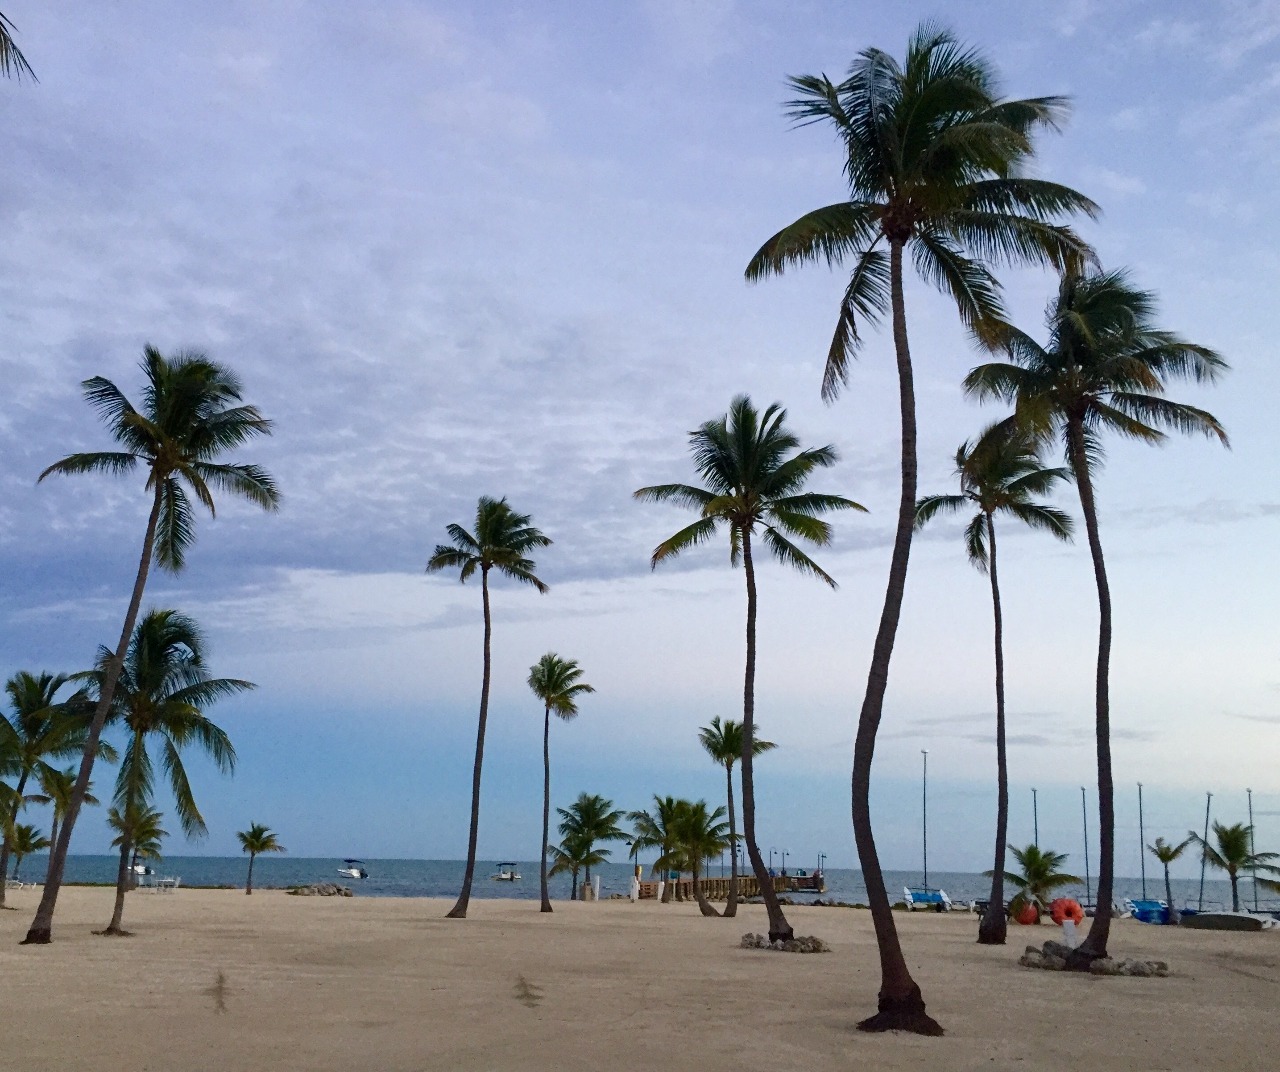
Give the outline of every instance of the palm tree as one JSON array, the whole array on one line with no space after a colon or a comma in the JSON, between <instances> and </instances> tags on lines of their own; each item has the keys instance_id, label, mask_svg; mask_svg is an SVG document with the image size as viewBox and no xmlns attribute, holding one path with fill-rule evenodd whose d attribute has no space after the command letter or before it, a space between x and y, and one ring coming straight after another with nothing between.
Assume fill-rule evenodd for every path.
<instances>
[{"instance_id":1,"label":"palm tree","mask_svg":"<svg viewBox=\"0 0 1280 1072\"><path fill-rule=\"evenodd\" d=\"M704 861L719 854L732 845L727 824L721 821L725 815L725 809L718 807L711 811L704 799L694 802L683 800L678 802L678 810L674 827L676 842L675 846L681 862L679 868L691 871L693 895L703 916L720 916L708 902L700 886L700 875Z\"/></svg>"},{"instance_id":2,"label":"palm tree","mask_svg":"<svg viewBox=\"0 0 1280 1072\"><path fill-rule=\"evenodd\" d=\"M655 795L653 811L636 810L628 813L626 817L633 826L629 856L637 861L641 852L655 848L659 854L652 867L652 874L664 873L670 869L674 851L678 840L677 827L679 819L681 802L670 796L660 797ZM673 893L671 882L666 882L663 889L662 902L669 903Z\"/></svg>"},{"instance_id":3,"label":"palm tree","mask_svg":"<svg viewBox=\"0 0 1280 1072\"><path fill-rule=\"evenodd\" d=\"M585 868L606 862L610 854L608 850L594 848L585 836L578 831L565 838L560 846L550 846L552 860L549 875L555 875L565 873L571 874L571 900L577 900L579 891L578 880L580 872Z\"/></svg>"},{"instance_id":4,"label":"palm tree","mask_svg":"<svg viewBox=\"0 0 1280 1072\"><path fill-rule=\"evenodd\" d=\"M249 863L245 891L246 895L251 895L253 891L252 882L253 868L256 855L263 853L283 853L288 850L278 841L278 836L265 825L255 823L246 831L236 832L244 853L249 853Z\"/></svg>"},{"instance_id":5,"label":"palm tree","mask_svg":"<svg viewBox=\"0 0 1280 1072\"><path fill-rule=\"evenodd\" d=\"M982 944L1005 944L1007 928L1003 886L1008 813L1008 778L1006 740L1002 610L998 583L995 514L1006 514L1033 528L1042 529L1063 540L1070 540L1073 521L1061 511L1033 500L1035 496L1046 494L1069 474L1063 469L1042 467L1036 443L1024 436L996 427L988 428L976 443L964 442L955 454L955 471L960 479L960 494L925 496L916 505L916 528L920 528L933 518L976 506L976 511L965 531L965 546L971 564L990 577L994 619L994 631L998 797L994 867L987 909L979 923L978 942Z\"/></svg>"},{"instance_id":6,"label":"palm tree","mask_svg":"<svg viewBox=\"0 0 1280 1072\"><path fill-rule=\"evenodd\" d=\"M596 691L591 685L580 681L583 672L576 661L563 659L554 652L548 652L530 670L528 684L535 695L544 702L544 789L540 869L541 891L541 912L552 912L548 889L547 852L549 832L550 794L549 728L552 712L565 721L572 720L578 714L577 697Z\"/></svg>"},{"instance_id":7,"label":"palm tree","mask_svg":"<svg viewBox=\"0 0 1280 1072\"><path fill-rule=\"evenodd\" d=\"M237 755L226 733L206 716L206 709L221 699L256 687L240 679L212 678L207 671L205 639L193 619L174 610L151 610L139 622L116 682L113 717L123 723L128 738L113 794L117 810L124 816L146 812L154 796L154 763L150 742L155 742L155 754L169 781L179 822L187 838L204 836L208 830L196 803L181 753L192 744L199 747L224 774L233 773ZM102 934L120 935L125 892L131 887L128 867L130 830L123 829L113 918ZM109 650L100 649L98 669L86 675L101 689L113 660Z\"/></svg>"},{"instance_id":8,"label":"palm tree","mask_svg":"<svg viewBox=\"0 0 1280 1072\"><path fill-rule=\"evenodd\" d=\"M33 803L52 806L52 815L50 837L51 843L56 843L58 832L69 806L75 780L75 768L61 770L50 768L41 774L40 781L41 790L39 794L29 798ZM86 795L84 803L89 806L97 806L101 802L93 795L91 782L90 790Z\"/></svg>"},{"instance_id":9,"label":"palm tree","mask_svg":"<svg viewBox=\"0 0 1280 1072\"><path fill-rule=\"evenodd\" d=\"M1021 850L1010 844L1009 848L1021 868L1021 873L1005 872L1004 879L1018 888L1018 892L1010 902L1008 911L1015 919L1025 906L1032 905L1037 909L1037 924L1041 912L1047 909L1052 893L1060 887L1078 884L1082 881L1075 876L1058 871L1067 859L1067 855L1041 849L1033 844Z\"/></svg>"},{"instance_id":10,"label":"palm tree","mask_svg":"<svg viewBox=\"0 0 1280 1072\"><path fill-rule=\"evenodd\" d=\"M52 941L52 922L69 842L91 776L95 750L114 698L115 688L135 626L153 555L163 569L178 573L195 538L195 515L188 491L214 515L214 490L234 494L270 511L278 509L280 494L270 475L258 465L217 461L227 452L260 435L270 434L271 425L255 407L242 404L242 385L230 370L195 352L182 352L169 359L148 345L141 364L146 379L143 408L137 410L115 384L101 376L85 380L81 386L88 402L107 423L122 451L73 454L50 466L40 475L90 473L127 474L143 466L151 504L139 564L120 636L101 683L71 804L51 855L49 879L24 943L44 944Z\"/></svg>"},{"instance_id":11,"label":"palm tree","mask_svg":"<svg viewBox=\"0 0 1280 1072\"><path fill-rule=\"evenodd\" d=\"M1210 866L1227 872L1232 888L1233 912L1239 912L1238 879L1240 871L1259 872L1280 876L1280 867L1273 862L1280 859L1280 853L1253 851L1253 826L1246 824L1235 824L1229 827L1215 820L1212 827L1216 846L1211 845L1192 830L1187 840L1200 846L1204 859Z\"/></svg>"},{"instance_id":12,"label":"palm tree","mask_svg":"<svg viewBox=\"0 0 1280 1072\"><path fill-rule=\"evenodd\" d=\"M1095 688L1100 842L1097 912L1085 941L1073 954L1068 965L1082 971L1093 960L1106 955L1110 927L1114 868L1114 796L1110 749L1109 669L1112 628L1111 596L1099 534L1093 477L1104 454L1103 433L1110 432L1151 444L1164 442L1166 430L1217 436L1225 445L1228 436L1216 418L1206 411L1164 398L1169 381L1180 378L1212 383L1227 366L1216 352L1154 327L1155 295L1136 288L1123 271L1079 273L1066 272L1047 316L1050 341L1043 347L1022 331L1007 326L1001 343L1010 361L982 365L972 370L964 382L967 392L979 398L997 398L1016 404L1015 421L1042 439L1060 436L1078 491L1092 559L1099 607L1099 638Z\"/></svg>"},{"instance_id":13,"label":"palm tree","mask_svg":"<svg viewBox=\"0 0 1280 1072\"><path fill-rule=\"evenodd\" d=\"M768 910L770 939L789 939L793 934L775 894L756 840L754 778L754 692L757 606L753 538L758 526L764 546L783 564L812 575L836 588L835 581L792 541L793 537L821 547L831 543L831 526L818 515L843 509L865 511L864 507L844 497L804 491L808 479L816 470L833 466L839 457L833 446L799 450L799 439L785 427L786 411L775 402L761 416L745 394L733 398L727 416L708 422L689 434L690 450L705 487L677 484L644 487L633 494L642 501L673 502L698 512L700 518L655 547L651 560L652 567L712 538L722 523L729 529L730 564L743 564L747 590L747 626L741 758L744 832L747 850Z\"/></svg>"},{"instance_id":14,"label":"palm tree","mask_svg":"<svg viewBox=\"0 0 1280 1072\"><path fill-rule=\"evenodd\" d=\"M598 850L599 858L594 858L597 853L594 845L598 842L626 840L628 835L617 825L625 816L624 812L614 809L613 802L601 796L582 792L568 809L556 808L561 818L558 829L564 839L584 847L585 884L591 884L590 866L606 861L610 855L610 849Z\"/></svg>"},{"instance_id":15,"label":"palm tree","mask_svg":"<svg viewBox=\"0 0 1280 1072\"><path fill-rule=\"evenodd\" d=\"M743 748L741 724L731 719L722 720L716 715L708 726L699 730L699 741L713 761L725 768L727 783L727 808L731 863L731 878L728 898L723 915L727 918L735 917L739 898L737 856L737 837L732 772L734 764L741 758ZM757 737L753 741L753 757L777 747L775 743Z\"/></svg>"},{"instance_id":16,"label":"palm tree","mask_svg":"<svg viewBox=\"0 0 1280 1072\"><path fill-rule=\"evenodd\" d=\"M924 1012L923 1001L903 957L873 837L869 801L871 765L905 587L916 500L916 412L903 287L903 259L908 249L920 277L953 298L962 321L981 341L990 340L1002 316L998 285L989 263L1048 263L1060 268L1091 256L1081 238L1054 220L1073 213L1097 214L1096 204L1072 189L1022 174L1034 154L1031 135L1041 128L1056 129L1069 110L1065 97L1047 97L1015 101L998 99L994 69L982 55L961 45L949 31L923 23L909 41L904 65L877 48L864 49L839 85L822 75L790 79L797 96L787 106L796 124L832 123L842 146L850 199L806 214L768 240L750 261L745 276L752 281L809 263L854 264L825 366L823 395L835 398L863 341L859 329L891 314L901 413L901 491L888 583L858 724L852 779L852 819L880 952L882 979L878 1014L858 1025L863 1030L905 1029L934 1035L942 1029Z\"/></svg>"},{"instance_id":17,"label":"palm tree","mask_svg":"<svg viewBox=\"0 0 1280 1072\"><path fill-rule=\"evenodd\" d=\"M17 880L22 859L27 855L41 851L49 847L51 843L33 824L14 824L12 828L11 845L11 853L14 860L14 866L12 876L13 880Z\"/></svg>"},{"instance_id":18,"label":"palm tree","mask_svg":"<svg viewBox=\"0 0 1280 1072\"><path fill-rule=\"evenodd\" d=\"M1165 922L1174 926L1180 922L1180 914L1176 908L1172 893L1169 871L1169 865L1180 857L1188 846L1192 844L1194 839L1189 837L1176 845L1167 844L1162 837L1157 837L1155 844L1147 846L1148 850L1162 863L1166 890L1167 917Z\"/></svg>"},{"instance_id":19,"label":"palm tree","mask_svg":"<svg viewBox=\"0 0 1280 1072\"><path fill-rule=\"evenodd\" d=\"M87 738L88 720L83 694L78 692L61 702L56 695L72 680L68 675L19 671L4 684L10 703L10 713L0 712L0 731L7 740L14 783L12 790L0 804L7 824L14 825L24 804L36 800L26 789L33 778L39 783L54 770L49 761L71 758L82 753ZM6 874L8 858L12 850L8 840L0 837L0 875ZM115 759L114 750L103 742L97 750L100 757ZM5 893L0 887L0 908L5 904Z\"/></svg>"},{"instance_id":20,"label":"palm tree","mask_svg":"<svg viewBox=\"0 0 1280 1072\"><path fill-rule=\"evenodd\" d=\"M120 849L121 868L127 867L131 856L134 863L141 859L159 859L161 855L161 842L169 833L160 826L162 813L145 802L132 802L123 808L112 806L108 811L108 826L118 834L110 844ZM120 929L117 919L112 921L116 928L94 933L126 936L130 933ZM117 897L123 896L118 892Z\"/></svg>"},{"instance_id":21,"label":"palm tree","mask_svg":"<svg viewBox=\"0 0 1280 1072\"><path fill-rule=\"evenodd\" d=\"M34 81L38 80L28 62L13 40L16 26L0 12L0 74L20 81L24 73Z\"/></svg>"},{"instance_id":22,"label":"palm tree","mask_svg":"<svg viewBox=\"0 0 1280 1072\"><path fill-rule=\"evenodd\" d=\"M475 756L473 768L471 811L467 860L462 888L456 903L447 914L447 918L465 918L473 883L477 846L481 777L490 685L492 628L489 595L489 572L495 568L500 574L529 585L544 593L549 589L534 573L535 563L527 557L529 551L550 545L552 541L529 523L531 517L514 512L504 498L497 500L487 496L479 498L473 535L458 524L449 524L446 529L452 544L437 545L427 564L427 572L457 568L460 581L464 583L480 570L484 628L483 645L483 670Z\"/></svg>"}]
</instances>

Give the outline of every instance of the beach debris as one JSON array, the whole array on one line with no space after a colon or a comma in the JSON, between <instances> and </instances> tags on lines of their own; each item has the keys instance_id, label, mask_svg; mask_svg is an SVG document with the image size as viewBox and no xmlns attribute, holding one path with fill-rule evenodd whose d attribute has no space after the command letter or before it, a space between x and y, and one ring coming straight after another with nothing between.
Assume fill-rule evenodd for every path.
<instances>
[{"instance_id":1,"label":"beach debris","mask_svg":"<svg viewBox=\"0 0 1280 1072\"><path fill-rule=\"evenodd\" d=\"M784 952L809 953L831 952L831 947L820 938L813 936L802 936L785 941L770 941L766 935L748 932L741 937L740 948L751 949L765 949Z\"/></svg>"},{"instance_id":2,"label":"beach debris","mask_svg":"<svg viewBox=\"0 0 1280 1072\"><path fill-rule=\"evenodd\" d=\"M1156 960L1151 961L1133 958L1116 959L1106 957L1093 960L1089 966L1089 972L1096 975L1142 977L1166 977L1170 974L1167 962ZM1051 940L1044 943L1042 947L1028 945L1017 963L1023 966L1040 970L1059 971L1066 970L1070 949L1063 943Z\"/></svg>"},{"instance_id":3,"label":"beach debris","mask_svg":"<svg viewBox=\"0 0 1280 1072\"><path fill-rule=\"evenodd\" d=\"M201 992L205 995L212 997L214 1001L215 1012L219 1014L227 1013L226 998L228 990L225 972L219 968L213 984Z\"/></svg>"},{"instance_id":4,"label":"beach debris","mask_svg":"<svg viewBox=\"0 0 1280 1072\"><path fill-rule=\"evenodd\" d=\"M529 1008L537 1008L543 998L541 987L528 981L523 975L518 975L515 987L515 999Z\"/></svg>"},{"instance_id":5,"label":"beach debris","mask_svg":"<svg viewBox=\"0 0 1280 1072\"><path fill-rule=\"evenodd\" d=\"M353 891L348 887L326 882L292 887L285 891L290 895L298 896L347 897L354 897Z\"/></svg>"}]
</instances>

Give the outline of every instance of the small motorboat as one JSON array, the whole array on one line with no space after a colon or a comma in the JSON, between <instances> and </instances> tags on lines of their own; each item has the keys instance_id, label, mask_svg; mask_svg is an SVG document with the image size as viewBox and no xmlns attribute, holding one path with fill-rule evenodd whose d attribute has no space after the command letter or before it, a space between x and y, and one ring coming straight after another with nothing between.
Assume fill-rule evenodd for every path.
<instances>
[{"instance_id":1,"label":"small motorboat","mask_svg":"<svg viewBox=\"0 0 1280 1072\"><path fill-rule=\"evenodd\" d=\"M492 880L513 882L521 880L522 876L517 872L517 862L501 862L497 864L498 872L491 876Z\"/></svg>"},{"instance_id":2,"label":"small motorboat","mask_svg":"<svg viewBox=\"0 0 1280 1072\"><path fill-rule=\"evenodd\" d=\"M368 878L368 873L364 866L362 861L357 859L344 859L345 867L338 868L338 873L350 878L363 880Z\"/></svg>"},{"instance_id":3,"label":"small motorboat","mask_svg":"<svg viewBox=\"0 0 1280 1072\"><path fill-rule=\"evenodd\" d=\"M155 875L154 869L144 864L139 863L135 863L131 867L131 871L137 875L144 876Z\"/></svg>"}]
</instances>

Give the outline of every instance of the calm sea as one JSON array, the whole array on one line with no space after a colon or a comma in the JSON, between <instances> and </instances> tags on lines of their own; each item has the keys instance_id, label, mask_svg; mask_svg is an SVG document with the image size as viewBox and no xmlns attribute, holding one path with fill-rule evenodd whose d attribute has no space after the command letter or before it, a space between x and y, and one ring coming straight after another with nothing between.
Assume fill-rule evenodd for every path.
<instances>
[{"instance_id":1,"label":"calm sea","mask_svg":"<svg viewBox=\"0 0 1280 1072\"><path fill-rule=\"evenodd\" d=\"M450 897L458 894L465 863L454 860L366 859L367 880L351 880L338 875L341 859L262 856L254 866L255 887L272 888L327 881L349 885L358 895L380 897ZM154 865L158 875L180 877L183 885L243 887L247 865L246 857L169 856ZM520 882L499 882L490 878L497 870L497 861L478 861L473 897L539 899L538 861L519 862ZM66 881L114 883L118 865L117 856L72 855L67 861ZM987 896L990 880L973 873L930 873L930 885L944 889L953 900L964 901ZM860 870L827 869L825 898L866 903L866 894ZM611 863L598 869L602 882L602 896L628 891L632 867L624 863ZM1205 883L1205 907L1230 906L1230 886L1225 880L1210 878ZM1173 881L1174 899L1180 906L1199 902L1199 879ZM885 872L891 898L901 899L903 886L920 882L920 872ZM1116 899L1142 896L1141 879L1117 878ZM35 855L22 862L22 876L36 880L45 872L46 860ZM568 876L554 876L550 881L552 899L567 899L571 890ZM1147 895L1164 899L1162 878L1148 874ZM1241 900L1252 906L1253 888L1247 881L1241 883ZM1084 901L1084 887L1062 891ZM720 877L720 865L712 864L707 876ZM815 895L792 894L798 902ZM1269 902L1280 909L1280 902Z\"/></svg>"}]
</instances>

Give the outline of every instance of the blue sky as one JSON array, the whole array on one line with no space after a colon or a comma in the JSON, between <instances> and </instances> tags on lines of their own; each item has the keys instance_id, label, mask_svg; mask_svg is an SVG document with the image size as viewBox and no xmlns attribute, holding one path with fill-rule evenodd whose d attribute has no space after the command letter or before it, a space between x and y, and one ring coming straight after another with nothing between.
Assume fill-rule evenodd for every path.
<instances>
[{"instance_id":1,"label":"blue sky","mask_svg":"<svg viewBox=\"0 0 1280 1072\"><path fill-rule=\"evenodd\" d=\"M837 444L844 458L822 483L872 509L842 522L823 562L842 584L835 593L771 567L762 572L759 719L779 748L760 769L764 843L852 865L847 786L853 729L884 580L896 486L896 416L889 338L873 336L842 399L826 407L817 390L843 279L817 268L747 287L741 271L760 242L804 211L841 198L840 157L823 129L791 130L781 112L787 74L842 71L862 46L900 52L913 25L938 9L906 5L667 0L604 7L386 2L359 13L340 3L113 4L4 2L40 84L0 82L0 319L0 569L0 669L79 669L118 630L145 515L141 489L126 482L34 479L57 456L107 443L79 395L79 380L100 373L136 393L141 346L200 347L236 368L277 432L249 453L276 474L287 500L274 518L232 504L206 520L185 574L154 579L147 602L192 612L211 634L215 672L255 680L258 691L215 709L242 757L232 782L194 763L212 835L194 850L226 853L249 820L269 822L296 853L440 857L462 854L479 679L479 591L422 569L448 521L469 522L478 494L507 495L557 542L537 559L551 592L496 588L495 680L480 841L482 856L529 859L537 850L540 712L523 684L528 666L549 648L579 659L597 690L574 725L553 727L556 803L586 789L638 808L656 791L720 798L722 779L696 746L696 727L740 704L742 579L717 548L651 575L647 552L681 522L677 512L631 502L636 486L689 477L684 434L742 392L784 403L805 442ZM1071 94L1075 113L1064 135L1044 139L1038 169L1095 197L1106 215L1084 229L1104 259L1159 293L1164 324L1223 352L1234 371L1214 390L1178 389L1227 424L1234 449L1188 440L1157 449L1113 443L1098 489L1117 612L1113 688L1122 872L1138 868L1135 782L1148 785L1148 837L1199 824L1206 789L1234 822L1252 786L1261 843L1280 847L1280 675L1275 666L1277 386L1275 301L1280 17L1271 3L1077 3L946 4L949 24L996 59L1010 95ZM874 802L887 866L917 862L920 749L930 749L931 867L974 871L986 866L994 801L989 603L984 580L965 564L956 529L938 528L917 545L878 755ZM1030 785L1040 787L1041 841L1079 857L1079 786L1091 783L1091 682L1096 613L1086 549L1010 532L1004 542L1015 840L1030 840ZM949 490L953 449L995 415L962 399L958 381L977 360L944 302L915 285L907 293L921 409L921 492ZM1037 329L1053 281L1040 271L1002 273L1014 318ZM106 847L103 817L90 812L76 840L82 852Z\"/></svg>"}]
</instances>

